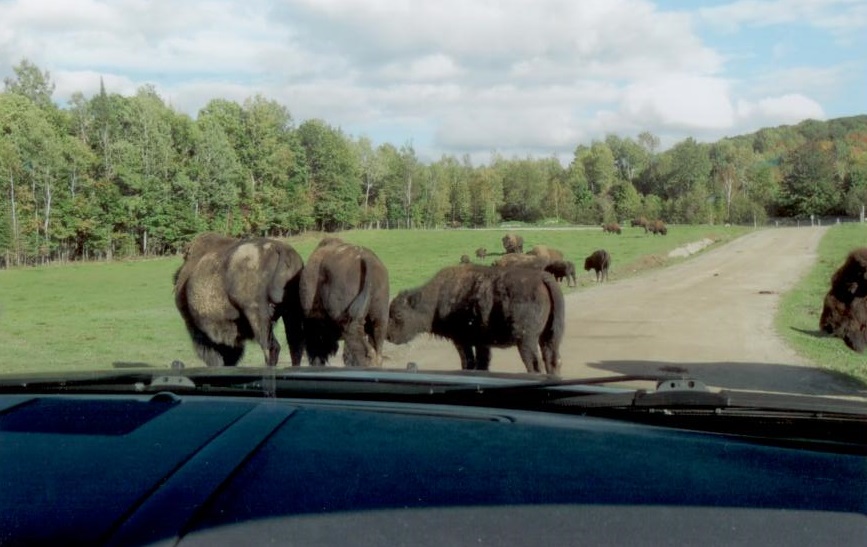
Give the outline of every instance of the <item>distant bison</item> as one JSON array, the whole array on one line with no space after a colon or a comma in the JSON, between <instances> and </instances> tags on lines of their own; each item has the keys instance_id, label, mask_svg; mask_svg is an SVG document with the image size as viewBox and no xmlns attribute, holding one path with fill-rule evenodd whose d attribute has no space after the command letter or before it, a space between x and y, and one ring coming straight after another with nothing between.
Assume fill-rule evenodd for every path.
<instances>
[{"instance_id":1,"label":"distant bison","mask_svg":"<svg viewBox=\"0 0 867 547\"><path fill-rule=\"evenodd\" d=\"M552 260L545 266L544 271L552 274L559 283L565 278L568 286L577 286L576 266L573 262L564 260Z\"/></svg>"},{"instance_id":2,"label":"distant bison","mask_svg":"<svg viewBox=\"0 0 867 547\"><path fill-rule=\"evenodd\" d=\"M448 267L440 271L426 284L418 288L401 292L390 304L388 340L397 344L407 343L419 333L427 332L451 340L459 353L463 369L488 370L490 362L490 347L516 346L528 372L540 372L543 363L547 374L559 374L559 347L564 333L565 309L562 293L556 281L550 274L531 268L501 268L473 265Z\"/></svg>"},{"instance_id":3,"label":"distant bison","mask_svg":"<svg viewBox=\"0 0 867 547\"><path fill-rule=\"evenodd\" d=\"M307 354L311 365L324 366L337 351L339 340L344 339L343 361L346 366L380 366L388 316L389 281L386 267L375 254L367 248L348 244L337 238L325 238L311 254L301 276L300 289L301 305L305 315L305 327Z\"/></svg>"},{"instance_id":4,"label":"distant bison","mask_svg":"<svg viewBox=\"0 0 867 547\"><path fill-rule=\"evenodd\" d=\"M464 254L460 257L460 263L463 264L467 264L471 263L471 260L469 256L470 255Z\"/></svg>"},{"instance_id":5,"label":"distant bison","mask_svg":"<svg viewBox=\"0 0 867 547\"><path fill-rule=\"evenodd\" d=\"M502 267L511 266L525 266L535 268L541 270L549 263L548 259L528 254L506 254L492 263L492 266Z\"/></svg>"},{"instance_id":6,"label":"distant bison","mask_svg":"<svg viewBox=\"0 0 867 547\"><path fill-rule=\"evenodd\" d=\"M667 227L662 220L655 220L649 222L646 227L646 230L655 235L667 235Z\"/></svg>"},{"instance_id":7,"label":"distant bison","mask_svg":"<svg viewBox=\"0 0 867 547\"><path fill-rule=\"evenodd\" d=\"M826 295L820 320L820 328L827 333L842 339L849 348L857 352L863 352L867 346L867 247L853 250L842 265L832 276L830 289Z\"/></svg>"},{"instance_id":8,"label":"distant bison","mask_svg":"<svg viewBox=\"0 0 867 547\"><path fill-rule=\"evenodd\" d=\"M523 253L523 245L524 241L522 236L515 234L510 233L505 235L502 239L502 243L506 253Z\"/></svg>"},{"instance_id":9,"label":"distant bison","mask_svg":"<svg viewBox=\"0 0 867 547\"><path fill-rule=\"evenodd\" d=\"M475 252L475 256L480 259L483 260L485 259L487 255L487 249L483 247L479 247Z\"/></svg>"},{"instance_id":10,"label":"distant bison","mask_svg":"<svg viewBox=\"0 0 867 547\"><path fill-rule=\"evenodd\" d=\"M649 222L648 219L642 216L631 220L631 226L634 227L638 227L645 228L645 232L647 226Z\"/></svg>"},{"instance_id":11,"label":"distant bison","mask_svg":"<svg viewBox=\"0 0 867 547\"><path fill-rule=\"evenodd\" d=\"M605 249L601 249L595 251L585 259L584 266L584 271L594 270L596 274L596 282L608 280L608 273L611 262L610 254Z\"/></svg>"},{"instance_id":12,"label":"distant bison","mask_svg":"<svg viewBox=\"0 0 867 547\"><path fill-rule=\"evenodd\" d=\"M615 223L607 223L602 225L603 233L612 233L621 234L622 230L618 223L614 222Z\"/></svg>"},{"instance_id":13,"label":"distant bison","mask_svg":"<svg viewBox=\"0 0 867 547\"><path fill-rule=\"evenodd\" d=\"M282 317L293 365L300 364L304 344L301 308L298 298L298 285L303 264L301 257L291 246L275 240L264 238L239 240L208 232L197 236L188 247L183 263L174 276L175 303L185 323L197 355L209 366L234 366L243 357L245 340L253 339L261 346L267 365L274 366L278 362L280 347L273 334L273 324Z\"/></svg>"},{"instance_id":14,"label":"distant bison","mask_svg":"<svg viewBox=\"0 0 867 547\"><path fill-rule=\"evenodd\" d=\"M545 258L551 260L563 260L564 256L562 252L556 249L549 247L546 245L536 245L526 254Z\"/></svg>"}]
</instances>

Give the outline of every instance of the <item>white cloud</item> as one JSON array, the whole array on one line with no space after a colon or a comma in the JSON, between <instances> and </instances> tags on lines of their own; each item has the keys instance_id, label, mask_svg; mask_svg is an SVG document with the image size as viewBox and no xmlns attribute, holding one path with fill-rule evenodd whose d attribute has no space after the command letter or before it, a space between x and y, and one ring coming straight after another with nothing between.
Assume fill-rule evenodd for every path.
<instances>
[{"instance_id":1,"label":"white cloud","mask_svg":"<svg viewBox=\"0 0 867 547\"><path fill-rule=\"evenodd\" d=\"M867 28L867 7L862 0L739 0L726 4L698 9L699 16L709 23L729 31L735 31L745 25L764 27L792 23L806 24L844 34Z\"/></svg>"},{"instance_id":2,"label":"white cloud","mask_svg":"<svg viewBox=\"0 0 867 547\"><path fill-rule=\"evenodd\" d=\"M420 137L417 148L454 153L497 150L507 153L549 153L556 150L570 154L576 144L614 132L630 136L644 130L680 138L690 135L711 138L752 127L753 120L788 124L798 113L815 117L824 112L818 101L836 97L864 67L858 63L781 69L749 78L735 69L748 59L722 54L703 40L695 24L712 20L731 29L813 15L830 28L864 11L857 3L796 0L790 3L740 1L700 11L664 12L649 0L503 0L497 2L392 0L231 0L177 2L161 0L0 0L0 77L24 56L50 72L57 84L55 98L62 103L76 90L92 96L102 76L109 91L131 95L141 84L152 83L174 108L193 115L209 100L220 97L240 102L258 92L287 106L297 121L316 117L363 134L366 128L392 128L388 141L398 143Z\"/></svg>"},{"instance_id":3,"label":"white cloud","mask_svg":"<svg viewBox=\"0 0 867 547\"><path fill-rule=\"evenodd\" d=\"M781 96L765 98L755 102L745 101L739 101L737 107L737 114L740 119L756 127L772 124L793 124L808 118L821 120L826 118L823 108L816 101L799 94L789 94Z\"/></svg>"}]
</instances>

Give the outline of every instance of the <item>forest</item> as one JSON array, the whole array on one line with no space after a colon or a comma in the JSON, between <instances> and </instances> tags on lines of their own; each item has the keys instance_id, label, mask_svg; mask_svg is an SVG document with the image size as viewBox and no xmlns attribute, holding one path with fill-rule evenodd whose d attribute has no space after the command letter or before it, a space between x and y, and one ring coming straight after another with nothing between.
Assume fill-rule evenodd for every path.
<instances>
[{"instance_id":1,"label":"forest","mask_svg":"<svg viewBox=\"0 0 867 547\"><path fill-rule=\"evenodd\" d=\"M494 152L485 165L473 165L468 156L445 155L427 164L419 159L411 142L375 144L367 137L349 135L322 119L294 120L288 107L258 94L240 103L214 97L193 117L174 110L149 84L127 98L104 88L90 98L76 92L65 107L55 104L50 74L24 59L4 81L0 109L0 267L66 261L161 255L178 252L196 233L209 230L240 236L260 235L285 236L311 230L485 227L505 222L595 224L643 216L673 223L762 224L772 217L857 216L867 201L867 115L775 127L706 144L689 137L662 151L659 138L646 130L634 138L609 134L602 140L577 144L567 166L556 157L506 157Z\"/></svg>"}]
</instances>

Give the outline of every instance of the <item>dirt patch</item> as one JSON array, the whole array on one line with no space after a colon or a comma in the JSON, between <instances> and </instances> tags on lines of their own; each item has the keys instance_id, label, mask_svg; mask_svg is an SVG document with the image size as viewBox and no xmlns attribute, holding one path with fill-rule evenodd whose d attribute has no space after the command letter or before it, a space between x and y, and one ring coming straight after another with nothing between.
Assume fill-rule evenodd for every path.
<instances>
[{"instance_id":1,"label":"dirt patch","mask_svg":"<svg viewBox=\"0 0 867 547\"><path fill-rule=\"evenodd\" d=\"M704 238L704 239L684 245L673 250L668 253L668 257L673 258L684 258L692 255L700 251L713 244L715 240L708 238Z\"/></svg>"}]
</instances>

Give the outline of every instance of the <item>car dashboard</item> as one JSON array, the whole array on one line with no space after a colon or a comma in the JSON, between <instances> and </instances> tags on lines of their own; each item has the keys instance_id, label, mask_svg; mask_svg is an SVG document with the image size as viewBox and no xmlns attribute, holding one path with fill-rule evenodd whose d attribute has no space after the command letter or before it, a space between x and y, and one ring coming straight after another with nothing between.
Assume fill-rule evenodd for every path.
<instances>
[{"instance_id":1,"label":"car dashboard","mask_svg":"<svg viewBox=\"0 0 867 547\"><path fill-rule=\"evenodd\" d=\"M202 396L162 392L154 394L20 394L0 396L0 545L203 545L226 544L350 545L706 544L867 545L867 457L862 453L777 445L732 435L663 427L593 416L465 406L320 399Z\"/></svg>"}]
</instances>

